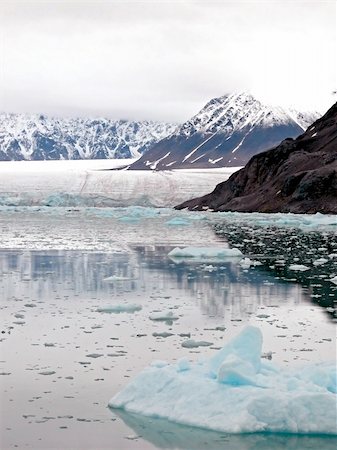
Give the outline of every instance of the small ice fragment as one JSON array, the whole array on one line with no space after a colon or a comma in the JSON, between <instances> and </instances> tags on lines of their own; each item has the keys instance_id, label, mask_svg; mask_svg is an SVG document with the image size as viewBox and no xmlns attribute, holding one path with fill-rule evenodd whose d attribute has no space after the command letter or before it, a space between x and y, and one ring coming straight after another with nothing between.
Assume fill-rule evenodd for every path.
<instances>
[{"instance_id":1,"label":"small ice fragment","mask_svg":"<svg viewBox=\"0 0 337 450\"><path fill-rule=\"evenodd\" d=\"M162 312L154 313L149 316L149 319L153 321L171 321L178 320L179 317L174 315L172 311L168 311L170 312Z\"/></svg>"},{"instance_id":2,"label":"small ice fragment","mask_svg":"<svg viewBox=\"0 0 337 450\"><path fill-rule=\"evenodd\" d=\"M310 269L310 268L304 265L297 264L293 264L289 266L289 270L296 271L306 271Z\"/></svg>"},{"instance_id":3,"label":"small ice fragment","mask_svg":"<svg viewBox=\"0 0 337 450\"><path fill-rule=\"evenodd\" d=\"M43 371L38 373L41 375L52 375L56 373L55 371Z\"/></svg>"},{"instance_id":4,"label":"small ice fragment","mask_svg":"<svg viewBox=\"0 0 337 450\"><path fill-rule=\"evenodd\" d=\"M137 304L121 304L117 305L110 305L102 307L97 308L97 312L110 313L116 313L116 314L125 312L126 313L133 313L142 309L142 306Z\"/></svg>"},{"instance_id":5,"label":"small ice fragment","mask_svg":"<svg viewBox=\"0 0 337 450\"><path fill-rule=\"evenodd\" d=\"M105 282L123 282L135 280L133 279L135 278L123 276L112 275L114 276L107 277L102 280Z\"/></svg>"},{"instance_id":6,"label":"small ice fragment","mask_svg":"<svg viewBox=\"0 0 337 450\"><path fill-rule=\"evenodd\" d=\"M44 343L44 346L47 347L53 347L56 345L53 343L46 343L48 342Z\"/></svg>"},{"instance_id":7,"label":"small ice fragment","mask_svg":"<svg viewBox=\"0 0 337 450\"><path fill-rule=\"evenodd\" d=\"M319 266L325 264L327 261L328 263L328 260L324 258L320 258L316 260L313 263L314 266Z\"/></svg>"},{"instance_id":8,"label":"small ice fragment","mask_svg":"<svg viewBox=\"0 0 337 450\"><path fill-rule=\"evenodd\" d=\"M181 345L185 348L193 348L204 347L213 345L213 343L205 341L196 341L192 339L189 339L181 343Z\"/></svg>"},{"instance_id":9,"label":"small ice fragment","mask_svg":"<svg viewBox=\"0 0 337 450\"><path fill-rule=\"evenodd\" d=\"M93 353L86 355L86 357L94 358L98 358L102 356L103 356L103 354Z\"/></svg>"},{"instance_id":10,"label":"small ice fragment","mask_svg":"<svg viewBox=\"0 0 337 450\"><path fill-rule=\"evenodd\" d=\"M336 276L331 279L330 280L331 282L337 285L337 276Z\"/></svg>"},{"instance_id":11,"label":"small ice fragment","mask_svg":"<svg viewBox=\"0 0 337 450\"><path fill-rule=\"evenodd\" d=\"M151 336L157 337L161 337L166 338L174 335L173 333L167 332L155 332L151 334L153 335Z\"/></svg>"}]
</instances>

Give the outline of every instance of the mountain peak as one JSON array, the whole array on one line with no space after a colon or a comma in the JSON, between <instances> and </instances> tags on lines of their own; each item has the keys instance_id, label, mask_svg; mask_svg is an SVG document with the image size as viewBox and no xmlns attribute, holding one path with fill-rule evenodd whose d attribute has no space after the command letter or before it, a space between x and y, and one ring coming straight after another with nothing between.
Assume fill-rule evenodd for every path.
<instances>
[{"instance_id":1,"label":"mountain peak","mask_svg":"<svg viewBox=\"0 0 337 450\"><path fill-rule=\"evenodd\" d=\"M284 139L289 137L294 138L304 131L311 123L319 117L319 113L307 113L265 104L257 99L250 92L236 92L211 99L197 114L177 128L172 135L155 145L151 151L134 164L132 168L148 168L155 167L156 169L179 168L242 166L248 161L251 156L278 144Z\"/></svg>"}]
</instances>

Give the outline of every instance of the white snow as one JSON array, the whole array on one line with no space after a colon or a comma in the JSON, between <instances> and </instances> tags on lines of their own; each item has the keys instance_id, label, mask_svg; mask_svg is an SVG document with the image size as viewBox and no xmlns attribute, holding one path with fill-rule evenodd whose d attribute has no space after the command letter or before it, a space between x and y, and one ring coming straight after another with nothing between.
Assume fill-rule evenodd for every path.
<instances>
[{"instance_id":1,"label":"white snow","mask_svg":"<svg viewBox=\"0 0 337 450\"><path fill-rule=\"evenodd\" d=\"M216 133L215 133L210 136L204 141L199 145L193 149L190 153L185 156L182 162L184 162L190 158L195 152L205 144L212 138L214 137Z\"/></svg>"},{"instance_id":2,"label":"white snow","mask_svg":"<svg viewBox=\"0 0 337 450\"><path fill-rule=\"evenodd\" d=\"M175 130L174 135L181 135L190 136L196 133L217 133L219 132L228 134L228 139L235 132L247 127L251 128L259 124L265 127L276 125L287 125L295 122L303 131L321 115L317 112L300 112L291 108L283 108L262 103L247 92L238 92L212 99L193 117ZM191 153L184 158L190 158Z\"/></svg>"},{"instance_id":3,"label":"white snow","mask_svg":"<svg viewBox=\"0 0 337 450\"><path fill-rule=\"evenodd\" d=\"M294 369L279 368L271 362L261 358L262 342L262 334L258 328L247 326L241 333L210 359L195 363L181 362L170 364L163 362L146 368L139 374L120 392L110 400L109 406L150 417L166 419L176 423L228 433L270 432L304 434L322 434L337 435L336 388L336 363L327 363Z\"/></svg>"},{"instance_id":4,"label":"white snow","mask_svg":"<svg viewBox=\"0 0 337 450\"><path fill-rule=\"evenodd\" d=\"M220 157L216 159L211 159L211 157L208 161L209 163L214 164L215 164L223 159L223 157Z\"/></svg>"},{"instance_id":5,"label":"white snow","mask_svg":"<svg viewBox=\"0 0 337 450\"><path fill-rule=\"evenodd\" d=\"M68 158L95 158L99 154L103 154L108 158L122 158L129 154L134 158L138 157L152 145L171 134L176 128L177 124L168 124L163 122L114 120L103 118L62 118L23 114L12 114L0 113L0 149L11 158L13 151L26 160L30 160L34 155L34 151L40 150L40 158L48 157L48 153L38 141L42 137L56 144L56 149L53 145L54 154L53 158L58 159L64 156ZM18 144L20 152L15 151Z\"/></svg>"}]
</instances>

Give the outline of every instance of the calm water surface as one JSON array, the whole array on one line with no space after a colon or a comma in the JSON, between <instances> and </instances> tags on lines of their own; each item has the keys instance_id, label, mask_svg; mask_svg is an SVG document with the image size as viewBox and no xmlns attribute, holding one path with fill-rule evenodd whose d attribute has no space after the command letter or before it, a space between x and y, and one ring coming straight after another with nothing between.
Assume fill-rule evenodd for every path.
<instances>
[{"instance_id":1,"label":"calm water surface","mask_svg":"<svg viewBox=\"0 0 337 450\"><path fill-rule=\"evenodd\" d=\"M166 222L177 216L176 212L133 221L125 218L125 213L106 218L71 211L62 217L34 212L20 212L3 215L0 223L6 235L0 254L1 340L1 448L64 449L148 449L161 448L194 449L292 449L335 448L336 440L332 438L260 435L232 436L184 427L109 410L106 404L133 376L155 359L174 361L184 356L194 361L211 355L248 323L260 326L264 335L264 352L271 353L273 360L282 365L292 365L333 359L335 352L335 325L323 309L315 305L308 294L299 284L277 280L262 267L242 269L237 258L219 261L172 260L167 255L176 244L201 245L226 245L212 231L205 221L191 220L190 226L171 226ZM136 304L142 308L132 313L112 313L98 312L101 307ZM154 322L148 318L153 312L171 312L180 317L174 322ZM186 349L181 344L189 338L211 342L208 347ZM89 238L94 234L96 240L93 245ZM23 221L12 220L20 216Z\"/></svg>"}]
</instances>

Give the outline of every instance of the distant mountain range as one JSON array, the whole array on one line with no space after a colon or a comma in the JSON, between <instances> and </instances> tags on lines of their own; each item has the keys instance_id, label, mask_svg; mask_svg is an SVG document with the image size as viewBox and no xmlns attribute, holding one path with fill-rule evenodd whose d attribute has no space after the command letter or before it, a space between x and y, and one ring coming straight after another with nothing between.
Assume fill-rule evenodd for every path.
<instances>
[{"instance_id":1,"label":"distant mountain range","mask_svg":"<svg viewBox=\"0 0 337 450\"><path fill-rule=\"evenodd\" d=\"M235 173L226 181L217 185L213 192L205 196L188 201L178 206L178 209L188 208L194 210L212 209L216 211L263 212L324 213L337 214L337 102L327 112L296 139L286 139L277 147L254 156L245 167Z\"/></svg>"},{"instance_id":2,"label":"distant mountain range","mask_svg":"<svg viewBox=\"0 0 337 450\"><path fill-rule=\"evenodd\" d=\"M235 93L213 99L204 106L199 113L180 126L171 134L152 146L143 156L132 165L130 169L150 169L154 170L182 168L207 168L235 166L243 166L254 155L277 145L285 138L298 136L313 122L321 115L316 112L300 112L295 110L269 106L265 105L248 93Z\"/></svg>"},{"instance_id":3,"label":"distant mountain range","mask_svg":"<svg viewBox=\"0 0 337 450\"><path fill-rule=\"evenodd\" d=\"M41 115L9 114L0 114L0 160L37 160L139 158L130 169L164 170L182 168L205 168L243 166L254 155L279 144L285 138L298 136L320 115L315 112L304 112L265 105L248 93L235 93L210 100L200 112L181 125L148 121L136 121L77 118L58 118Z\"/></svg>"},{"instance_id":4,"label":"distant mountain range","mask_svg":"<svg viewBox=\"0 0 337 450\"><path fill-rule=\"evenodd\" d=\"M2 113L0 117L0 160L48 160L73 159L137 158L154 144L173 132L177 125L166 123L146 121L135 122L120 120L116 121L107 119L59 118L49 117L42 115L6 114Z\"/></svg>"}]
</instances>

